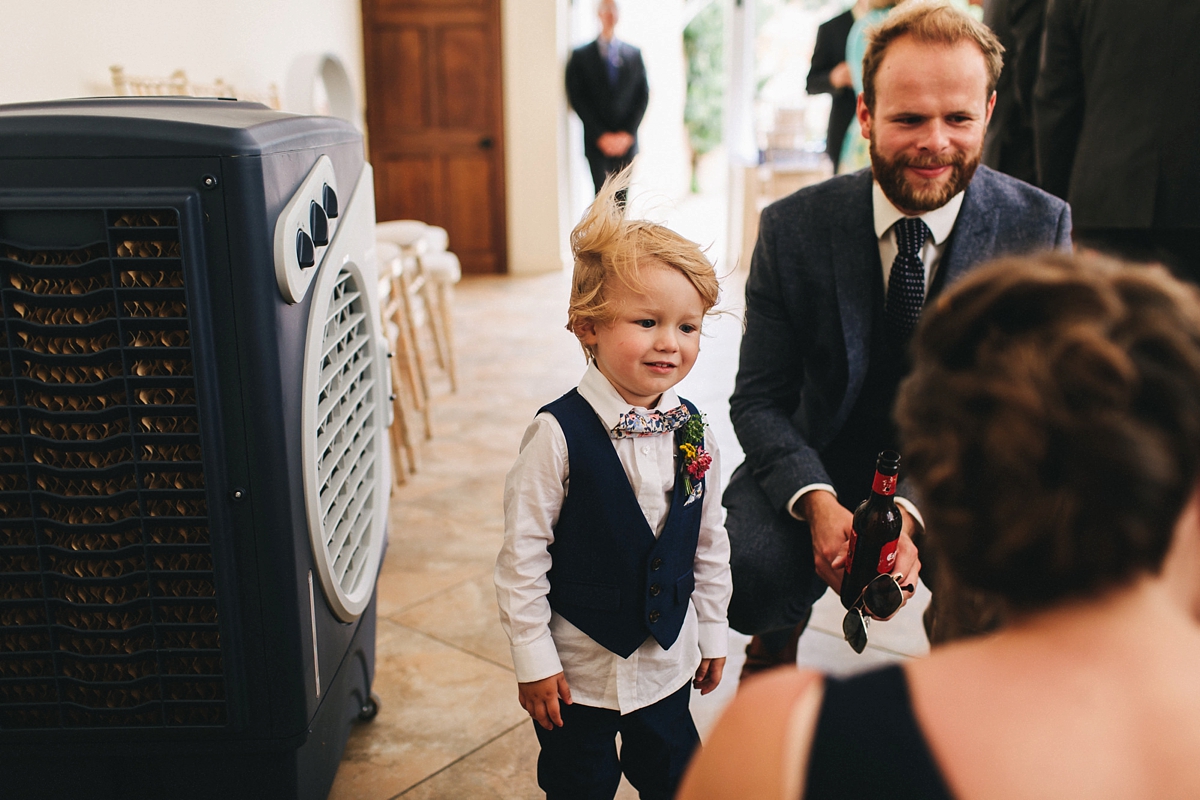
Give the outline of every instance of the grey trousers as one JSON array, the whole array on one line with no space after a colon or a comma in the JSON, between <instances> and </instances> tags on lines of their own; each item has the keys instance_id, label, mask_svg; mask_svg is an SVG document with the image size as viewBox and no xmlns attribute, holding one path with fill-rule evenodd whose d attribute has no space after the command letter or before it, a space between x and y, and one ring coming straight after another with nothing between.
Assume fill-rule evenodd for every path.
<instances>
[{"instance_id":1,"label":"grey trousers","mask_svg":"<svg viewBox=\"0 0 1200 800\"><path fill-rule=\"evenodd\" d=\"M742 633L756 635L792 628L804 619L812 605L825 593L826 585L815 573L812 551L812 541L808 526L781 509L774 508L745 465L734 471L722 498L727 511L726 526L730 542L733 593L729 608L729 625Z\"/></svg>"}]
</instances>

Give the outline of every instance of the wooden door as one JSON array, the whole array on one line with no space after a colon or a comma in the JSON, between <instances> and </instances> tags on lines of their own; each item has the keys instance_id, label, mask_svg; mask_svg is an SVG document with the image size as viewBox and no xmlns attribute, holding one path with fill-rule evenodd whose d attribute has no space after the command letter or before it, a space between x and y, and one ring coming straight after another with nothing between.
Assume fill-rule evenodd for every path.
<instances>
[{"instance_id":1,"label":"wooden door","mask_svg":"<svg viewBox=\"0 0 1200 800\"><path fill-rule=\"evenodd\" d=\"M468 273L505 273L506 251L500 0L362 0L369 148L374 171L378 220L416 219L447 228L450 246Z\"/></svg>"}]
</instances>

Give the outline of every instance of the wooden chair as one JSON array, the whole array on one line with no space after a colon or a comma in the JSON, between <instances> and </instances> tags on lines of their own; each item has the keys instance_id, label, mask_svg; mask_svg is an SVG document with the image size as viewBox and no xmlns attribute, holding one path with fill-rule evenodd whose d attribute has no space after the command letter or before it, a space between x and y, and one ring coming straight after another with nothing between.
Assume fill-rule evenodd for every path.
<instances>
[{"instance_id":1,"label":"wooden chair","mask_svg":"<svg viewBox=\"0 0 1200 800\"><path fill-rule=\"evenodd\" d=\"M377 251L380 267L380 298L383 328L388 345L391 380L393 389L391 395L393 418L391 433L397 484L405 483L404 472L415 473L419 470L419 454L415 429L421 425L420 411L423 403L413 344L410 337L406 293L398 276L401 257L399 249L389 243L377 243ZM428 431L428 415L424 425Z\"/></svg>"},{"instance_id":2,"label":"wooden chair","mask_svg":"<svg viewBox=\"0 0 1200 800\"><path fill-rule=\"evenodd\" d=\"M390 280L389 320L395 331L394 336L388 340L394 344L396 367L400 372L407 398L415 412L421 415L424 439L432 439L431 394L424 354L420 345L421 334L418 316L429 318L428 310L424 308L424 282L417 274L415 255L407 248L401 247L393 241L376 239L381 274Z\"/></svg>"},{"instance_id":3,"label":"wooden chair","mask_svg":"<svg viewBox=\"0 0 1200 800\"><path fill-rule=\"evenodd\" d=\"M445 229L414 220L398 220L376 224L376 240L393 242L411 255L415 263L415 273L408 282L411 292L424 300L422 311L429 313L421 320L427 323L439 367L446 372L452 392L457 390L457 368L453 342L453 287L461 279L461 265L456 255L447 249L448 237Z\"/></svg>"},{"instance_id":4,"label":"wooden chair","mask_svg":"<svg viewBox=\"0 0 1200 800\"><path fill-rule=\"evenodd\" d=\"M425 239L426 247L417 257L428 284L432 287L437 318L435 322L438 328L435 338L439 364L447 372L452 392L457 392L457 370L454 346L453 297L454 287L461 279L461 267L458 257L447 248L448 236L444 228L428 225Z\"/></svg>"},{"instance_id":5,"label":"wooden chair","mask_svg":"<svg viewBox=\"0 0 1200 800\"><path fill-rule=\"evenodd\" d=\"M379 284L379 296L383 306L381 315L383 331L389 347L388 358L389 362L389 400L391 404L391 418L388 425L392 456L392 475L395 487L400 487L407 483L407 476L410 471L414 471L415 457L415 448L408 446L411 435L408 428L409 420L405 412L403 399L400 395L402 390L401 377L396 368L396 355L392 349L393 336L391 331L395 326L389 323L387 303L390 295L390 280L380 279Z\"/></svg>"}]
</instances>

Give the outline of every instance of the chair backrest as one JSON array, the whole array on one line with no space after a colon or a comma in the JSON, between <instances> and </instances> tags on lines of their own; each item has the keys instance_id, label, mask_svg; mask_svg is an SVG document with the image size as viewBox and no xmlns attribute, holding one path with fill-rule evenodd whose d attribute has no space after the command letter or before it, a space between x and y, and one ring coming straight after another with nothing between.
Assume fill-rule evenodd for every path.
<instances>
[{"instance_id":1,"label":"chair backrest","mask_svg":"<svg viewBox=\"0 0 1200 800\"><path fill-rule=\"evenodd\" d=\"M426 232L425 238L428 250L431 252L448 251L448 234L445 228L437 226L429 225Z\"/></svg>"},{"instance_id":2,"label":"chair backrest","mask_svg":"<svg viewBox=\"0 0 1200 800\"><path fill-rule=\"evenodd\" d=\"M390 279L394 276L403 271L403 254L401 248L394 243L386 240L376 239L376 252L381 279Z\"/></svg>"},{"instance_id":3,"label":"chair backrest","mask_svg":"<svg viewBox=\"0 0 1200 800\"><path fill-rule=\"evenodd\" d=\"M430 227L426 223L415 220L392 220L394 221L377 222L375 231L376 239L380 241L390 242L402 248L411 248L419 252L428 246L426 238Z\"/></svg>"}]
</instances>

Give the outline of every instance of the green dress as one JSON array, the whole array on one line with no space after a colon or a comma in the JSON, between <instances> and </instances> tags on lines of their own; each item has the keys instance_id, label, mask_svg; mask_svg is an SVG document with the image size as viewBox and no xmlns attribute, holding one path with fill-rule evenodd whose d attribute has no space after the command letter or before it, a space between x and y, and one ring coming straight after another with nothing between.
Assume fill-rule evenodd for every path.
<instances>
[{"instance_id":1,"label":"green dress","mask_svg":"<svg viewBox=\"0 0 1200 800\"><path fill-rule=\"evenodd\" d=\"M866 34L868 29L882 22L893 7L888 7L870 11L854 23L848 36L846 48L846 61L851 73L852 83L856 97L863 91L862 73L863 69L863 59L867 45ZM840 156L838 174L845 174L857 171L870 165L869 141L863 137L855 119L846 131Z\"/></svg>"}]
</instances>

